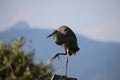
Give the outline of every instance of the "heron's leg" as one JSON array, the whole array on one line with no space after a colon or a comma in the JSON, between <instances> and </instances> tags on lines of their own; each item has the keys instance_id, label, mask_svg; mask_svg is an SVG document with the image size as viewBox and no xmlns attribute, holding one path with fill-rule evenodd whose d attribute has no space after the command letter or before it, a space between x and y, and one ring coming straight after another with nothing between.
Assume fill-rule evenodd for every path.
<instances>
[{"instance_id":1,"label":"heron's leg","mask_svg":"<svg viewBox=\"0 0 120 80\"><path fill-rule=\"evenodd\" d=\"M55 59L57 56L59 60L59 55L66 55L66 53L58 53L52 57L51 60Z\"/></svg>"},{"instance_id":2,"label":"heron's leg","mask_svg":"<svg viewBox=\"0 0 120 80\"><path fill-rule=\"evenodd\" d=\"M67 76L67 72L68 66L68 58L69 54L67 49L66 61L66 71L65 75Z\"/></svg>"}]
</instances>

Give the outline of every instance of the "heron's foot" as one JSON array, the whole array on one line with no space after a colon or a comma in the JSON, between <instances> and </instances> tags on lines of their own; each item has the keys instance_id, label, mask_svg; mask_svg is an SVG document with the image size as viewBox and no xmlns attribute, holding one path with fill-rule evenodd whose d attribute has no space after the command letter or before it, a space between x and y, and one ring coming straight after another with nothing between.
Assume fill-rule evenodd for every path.
<instances>
[{"instance_id":1,"label":"heron's foot","mask_svg":"<svg viewBox=\"0 0 120 80\"><path fill-rule=\"evenodd\" d=\"M50 59L52 60L56 58L57 56L59 60L60 59L59 55L66 55L66 53L58 53L52 58Z\"/></svg>"},{"instance_id":2,"label":"heron's foot","mask_svg":"<svg viewBox=\"0 0 120 80\"><path fill-rule=\"evenodd\" d=\"M54 58L58 57L58 59L60 59L59 54L57 54L52 58L51 59L51 60L56 59Z\"/></svg>"}]
</instances>

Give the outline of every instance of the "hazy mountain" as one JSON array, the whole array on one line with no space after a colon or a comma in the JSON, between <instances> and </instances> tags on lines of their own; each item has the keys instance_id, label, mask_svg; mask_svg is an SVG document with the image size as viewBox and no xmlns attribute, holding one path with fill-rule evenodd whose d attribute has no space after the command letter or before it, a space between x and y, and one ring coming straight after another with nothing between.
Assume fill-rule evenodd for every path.
<instances>
[{"instance_id":1,"label":"hazy mountain","mask_svg":"<svg viewBox=\"0 0 120 80\"><path fill-rule=\"evenodd\" d=\"M119 43L109 42L102 42L89 39L80 35L77 35L78 42L79 46L81 49L76 55L77 56L70 56L69 59L69 66L68 75L71 76L78 78L78 80L120 80L120 45ZM52 38L46 38L47 35L51 32L50 30L36 29L30 29L30 27L28 23L24 21L20 21L22 22L17 23L10 28L10 29L3 32L0 32L0 40L2 40L6 42L10 41L15 38L19 36L24 36L28 42L28 40L32 40L32 46L35 50L35 57L34 59L35 61L41 59L46 63L55 53L59 52L63 52L64 50L63 48L58 46L53 42ZM61 55L60 60L55 59L53 65L54 63L55 68L59 68L58 67L63 65L65 61L65 57L62 56ZM65 70L64 67L62 71L62 68L61 70L59 69L56 73L60 74L64 74Z\"/></svg>"}]
</instances>

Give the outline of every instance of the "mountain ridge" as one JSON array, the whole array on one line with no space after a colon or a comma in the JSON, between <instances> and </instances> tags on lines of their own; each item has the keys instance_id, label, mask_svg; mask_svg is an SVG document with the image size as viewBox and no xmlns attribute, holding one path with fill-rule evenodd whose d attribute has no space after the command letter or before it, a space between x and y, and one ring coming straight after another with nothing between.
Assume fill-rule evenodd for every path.
<instances>
[{"instance_id":1,"label":"mountain ridge","mask_svg":"<svg viewBox=\"0 0 120 80\"><path fill-rule=\"evenodd\" d=\"M105 42L93 40L83 36L77 34L78 44L81 49L76 55L77 56L72 56L68 58L70 58L69 65L68 74L69 74L78 78L79 79L88 80L92 80L96 78L96 76L99 76L99 79L96 80L105 80L107 79L112 80L116 78L118 78L115 80L119 80L120 78L119 73L120 75L120 63L119 65L120 57L120 45L119 43L109 42ZM15 23L18 25L13 25L12 28L7 30L8 31L0 32L0 40L2 40L6 42L8 42L15 38L20 36L24 36L26 39L27 40L32 40L32 44L31 45L35 50L35 60L39 60L40 59L44 61L45 62L51 58L55 53L60 52L64 52L64 49L55 44L52 38L48 39L47 36L51 31L50 30L42 29L32 29L28 26L30 26L26 21L23 25L23 23ZM55 68L59 66L64 63L65 59L65 57L60 56L60 60L58 62L57 58L54 62L54 64ZM56 73L64 74L64 70L61 71ZM23 26L21 29L20 26ZM113 74L110 73L112 72ZM74 68L75 67L77 68Z\"/></svg>"}]
</instances>

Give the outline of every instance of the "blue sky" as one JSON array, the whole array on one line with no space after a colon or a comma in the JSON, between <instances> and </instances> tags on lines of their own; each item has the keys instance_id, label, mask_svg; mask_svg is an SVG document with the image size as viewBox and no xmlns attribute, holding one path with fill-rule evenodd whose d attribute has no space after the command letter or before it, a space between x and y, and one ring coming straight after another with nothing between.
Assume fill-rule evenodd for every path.
<instances>
[{"instance_id":1,"label":"blue sky","mask_svg":"<svg viewBox=\"0 0 120 80\"><path fill-rule=\"evenodd\" d=\"M0 31L4 31L10 28L15 24L22 20L23 21L27 21L30 26L30 28L47 29L48 29L52 30L57 28L62 25L66 25L70 27L76 33L85 37L91 38L91 39L99 41L110 42L119 42L120 44L120 0L0 0ZM79 72L77 68L86 69L91 70L91 74L95 71L96 67L93 72L92 69L97 66L97 63L93 63L96 62L100 62L98 69L105 68L104 72L102 74L102 71L97 73L96 75L93 75L91 80L98 80L105 79L109 76L110 78L113 77L117 76L119 74L114 74L108 75L107 73L110 68L114 71L108 63L109 62L116 68L114 73L115 73L119 70L116 65L119 67L120 66L116 63L118 62L119 63L119 54L114 52L111 56L110 53L98 54L92 55L90 55L94 53L94 51L95 50L90 50L93 51L93 52L84 54L82 54L81 50L83 50L84 53L84 49L81 48L85 46L80 45L81 51L75 57L69 57L72 58L69 64L71 68L71 71L73 67L73 63L78 65L76 68L77 70L74 72L71 72L69 73L74 75L77 76L81 75L77 73L81 73L84 78L84 74L80 71ZM101 49L106 48L104 47L101 48L100 45L94 45L98 47L99 47L100 50L95 49L93 45L93 47L90 48L94 49L98 51L102 52ZM79 58L80 62L79 65L76 63L73 61L77 62ZM41 44L38 44L34 46L38 47ZM95 65L90 64L89 61L91 62ZM109 67L104 66L105 63ZM41 56L44 58L46 57L46 53L45 56ZM119 50L117 47L117 52L119 52ZM36 51L39 50L41 49L36 49ZM113 61L117 61L117 62L111 62ZM88 44L89 45L88 47L92 46ZM80 63L83 62L83 65ZM57 46L55 49L57 50ZM112 50L111 48L111 52L112 54ZM49 56L47 56L47 60ZM85 44L87 44L86 41ZM104 60L105 57L105 62ZM114 63L116 64L115 66Z\"/></svg>"},{"instance_id":2,"label":"blue sky","mask_svg":"<svg viewBox=\"0 0 120 80\"><path fill-rule=\"evenodd\" d=\"M108 42L106 41L119 42L120 44L120 35L119 37L120 31L120 0L0 0L0 31L3 31L8 29L13 25L18 22L22 20L27 21L30 25L31 28L36 28L49 29L53 30L62 25L66 25L70 27L77 33L83 36L85 36L92 39L97 40L103 41Z\"/></svg>"}]
</instances>

